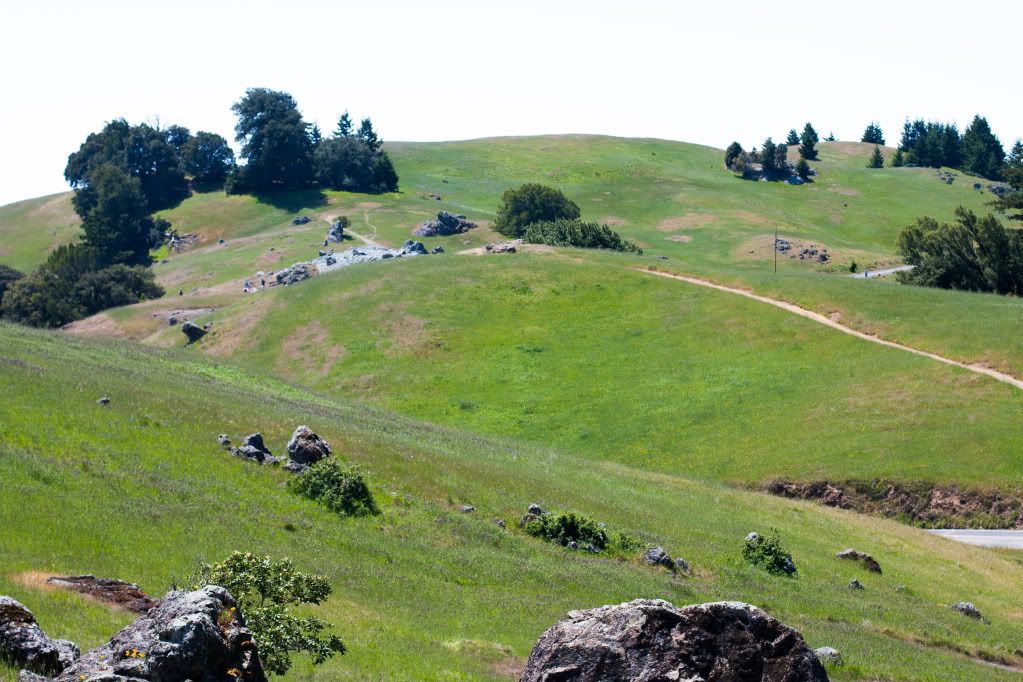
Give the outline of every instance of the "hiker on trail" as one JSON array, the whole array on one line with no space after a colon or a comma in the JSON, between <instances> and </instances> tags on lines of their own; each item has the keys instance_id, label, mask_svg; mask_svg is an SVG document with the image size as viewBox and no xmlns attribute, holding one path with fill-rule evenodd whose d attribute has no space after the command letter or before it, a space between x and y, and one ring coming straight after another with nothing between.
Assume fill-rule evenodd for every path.
<instances>
[{"instance_id":1,"label":"hiker on trail","mask_svg":"<svg viewBox=\"0 0 1023 682\"><path fill-rule=\"evenodd\" d=\"M183 289L179 289L178 295L181 296L183 296Z\"/></svg>"}]
</instances>

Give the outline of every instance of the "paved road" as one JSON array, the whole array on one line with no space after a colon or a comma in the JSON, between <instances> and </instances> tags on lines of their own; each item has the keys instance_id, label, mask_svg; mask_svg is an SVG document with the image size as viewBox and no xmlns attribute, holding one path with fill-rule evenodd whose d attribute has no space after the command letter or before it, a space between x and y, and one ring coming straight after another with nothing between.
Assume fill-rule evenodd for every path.
<instances>
[{"instance_id":1,"label":"paved road","mask_svg":"<svg viewBox=\"0 0 1023 682\"><path fill-rule=\"evenodd\" d=\"M899 272L913 269L914 265L903 265L897 267L875 270L869 270L862 273L856 273L848 275L848 277L862 279L881 277L887 276Z\"/></svg>"},{"instance_id":2,"label":"paved road","mask_svg":"<svg viewBox=\"0 0 1023 682\"><path fill-rule=\"evenodd\" d=\"M934 529L926 532L967 544L985 547L992 547L1016 549L1023 549L1023 530L984 530L962 529Z\"/></svg>"}]
</instances>

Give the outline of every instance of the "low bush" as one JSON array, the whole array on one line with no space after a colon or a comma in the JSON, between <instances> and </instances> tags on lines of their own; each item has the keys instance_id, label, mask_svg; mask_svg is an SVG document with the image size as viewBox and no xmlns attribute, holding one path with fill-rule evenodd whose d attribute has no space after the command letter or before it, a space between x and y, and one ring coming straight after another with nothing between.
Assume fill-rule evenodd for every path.
<instances>
[{"instance_id":1,"label":"low bush","mask_svg":"<svg viewBox=\"0 0 1023 682\"><path fill-rule=\"evenodd\" d=\"M617 233L606 225L601 225L574 220L560 220L537 222L527 227L523 238L527 243L585 248L604 249L642 254L642 250L637 245L624 239Z\"/></svg>"},{"instance_id":2,"label":"low bush","mask_svg":"<svg viewBox=\"0 0 1023 682\"><path fill-rule=\"evenodd\" d=\"M781 546L777 531L772 531L772 536L764 537L756 533L750 533L747 537L742 552L742 557L746 562L763 569L773 574L792 576L796 574L797 570L790 553L784 550Z\"/></svg>"},{"instance_id":3,"label":"low bush","mask_svg":"<svg viewBox=\"0 0 1023 682\"><path fill-rule=\"evenodd\" d=\"M579 207L569 199L558 189L538 184L528 183L516 189L508 189L503 193L493 229L504 235L513 238L522 237L528 226L538 222L562 220L577 220L581 215Z\"/></svg>"},{"instance_id":4,"label":"low bush","mask_svg":"<svg viewBox=\"0 0 1023 682\"><path fill-rule=\"evenodd\" d=\"M628 535L620 533L609 534L604 525L582 515L571 512L543 513L527 520L523 527L528 534L568 547L573 541L582 549L590 545L598 551L613 550L624 552L632 551L640 547L640 543Z\"/></svg>"},{"instance_id":5,"label":"low bush","mask_svg":"<svg viewBox=\"0 0 1023 682\"><path fill-rule=\"evenodd\" d=\"M364 516L378 514L379 510L365 481L361 470L354 464L340 462L333 458L326 458L312 465L306 471L289 481L288 488L294 492L324 504L328 509L344 516Z\"/></svg>"}]
</instances>

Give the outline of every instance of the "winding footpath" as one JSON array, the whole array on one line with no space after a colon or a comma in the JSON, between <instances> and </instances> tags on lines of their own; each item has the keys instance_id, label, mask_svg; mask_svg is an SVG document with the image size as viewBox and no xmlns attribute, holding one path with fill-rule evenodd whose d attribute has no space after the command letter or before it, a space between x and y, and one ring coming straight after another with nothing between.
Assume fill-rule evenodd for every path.
<instances>
[{"instance_id":1,"label":"winding footpath","mask_svg":"<svg viewBox=\"0 0 1023 682\"><path fill-rule=\"evenodd\" d=\"M650 270L639 270L645 273L738 295L779 308L788 312L814 321L820 324L864 340L924 357L969 371L984 375L1023 390L1023 380L979 364L968 364L925 351L882 339L856 330L833 320L823 315L803 308L791 303L755 294L745 290L721 285L705 280L684 275Z\"/></svg>"}]
</instances>

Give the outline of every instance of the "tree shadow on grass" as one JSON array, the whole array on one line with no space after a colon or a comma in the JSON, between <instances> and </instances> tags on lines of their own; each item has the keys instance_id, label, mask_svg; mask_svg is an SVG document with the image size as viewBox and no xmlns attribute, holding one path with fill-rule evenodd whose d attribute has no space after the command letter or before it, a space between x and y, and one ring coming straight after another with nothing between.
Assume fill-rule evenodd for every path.
<instances>
[{"instance_id":1,"label":"tree shadow on grass","mask_svg":"<svg viewBox=\"0 0 1023 682\"><path fill-rule=\"evenodd\" d=\"M284 190L269 192L252 193L259 203L268 204L279 209L294 213L307 209L311 209L327 205L327 197L320 189L315 188L296 190Z\"/></svg>"}]
</instances>

